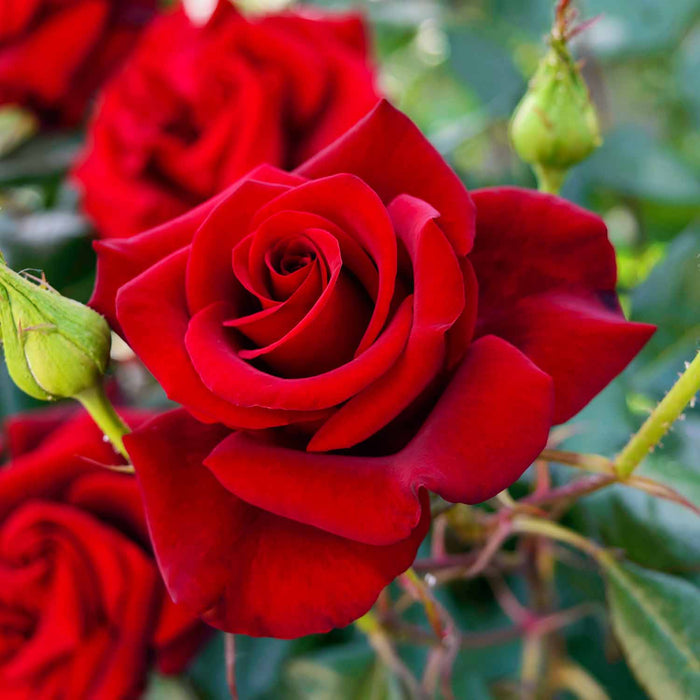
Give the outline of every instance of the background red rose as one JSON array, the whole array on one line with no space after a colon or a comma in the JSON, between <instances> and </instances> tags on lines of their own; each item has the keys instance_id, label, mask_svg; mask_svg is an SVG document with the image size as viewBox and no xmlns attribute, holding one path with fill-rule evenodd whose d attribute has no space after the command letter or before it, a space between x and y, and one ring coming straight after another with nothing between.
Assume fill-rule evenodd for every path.
<instances>
[{"instance_id":1,"label":"background red rose","mask_svg":"<svg viewBox=\"0 0 700 700\"><path fill-rule=\"evenodd\" d=\"M83 189L84 207L103 237L125 237L145 230L183 213L216 193L262 162L292 168L331 142L370 110L377 100L364 23L355 15L329 15L318 12L286 13L247 19L239 15L228 0L222 0L207 26L194 26L181 8L156 20L121 73L105 90L101 106L90 128L88 150L75 173Z\"/></svg>"},{"instance_id":2,"label":"background red rose","mask_svg":"<svg viewBox=\"0 0 700 700\"><path fill-rule=\"evenodd\" d=\"M479 503L511 484L544 448L551 425L571 417L626 365L650 335L652 327L625 322L616 301L614 255L601 219L557 198L516 189L483 190L470 197L455 175L409 120L384 102L350 132L291 174L265 166L187 215L133 238L99 243L98 283L92 303L112 319L167 392L187 409L161 417L126 439L139 475L157 556L171 593L217 627L246 634L291 637L345 625L368 609L383 586L409 565L428 524L425 488L453 502Z\"/></svg>"},{"instance_id":3,"label":"background red rose","mask_svg":"<svg viewBox=\"0 0 700 700\"><path fill-rule=\"evenodd\" d=\"M13 418L5 427L5 448L11 459L0 472L0 683L3 698L18 699L43 697L122 699L135 697L144 683L152 654L161 672L179 672L202 641L204 628L168 599L149 550L147 532L135 479L100 467L95 463L112 464L116 457L88 416L59 408ZM127 413L125 417L133 425L142 423L147 414Z\"/></svg>"},{"instance_id":4,"label":"background red rose","mask_svg":"<svg viewBox=\"0 0 700 700\"><path fill-rule=\"evenodd\" d=\"M154 15L157 5L156 0L0 0L0 104L18 104L32 110L48 123L71 125L78 123L83 118L87 102L95 91L122 61L141 30Z\"/></svg>"}]
</instances>

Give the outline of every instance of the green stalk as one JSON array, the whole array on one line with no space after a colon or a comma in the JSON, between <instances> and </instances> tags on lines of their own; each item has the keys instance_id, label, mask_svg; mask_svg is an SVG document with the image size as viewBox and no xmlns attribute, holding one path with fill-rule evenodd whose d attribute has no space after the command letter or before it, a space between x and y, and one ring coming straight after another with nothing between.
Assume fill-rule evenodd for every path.
<instances>
[{"instance_id":1,"label":"green stalk","mask_svg":"<svg viewBox=\"0 0 700 700\"><path fill-rule=\"evenodd\" d=\"M614 561L610 554L605 549L574 531L548 520L522 516L513 518L512 525L514 532L543 536L553 540L568 544L588 554L602 566L608 566Z\"/></svg>"},{"instance_id":2,"label":"green stalk","mask_svg":"<svg viewBox=\"0 0 700 700\"><path fill-rule=\"evenodd\" d=\"M565 180L567 174L567 170L548 167L536 163L532 166L535 173L538 185L538 191L555 195L559 194Z\"/></svg>"},{"instance_id":3,"label":"green stalk","mask_svg":"<svg viewBox=\"0 0 700 700\"><path fill-rule=\"evenodd\" d=\"M107 397L102 384L99 383L75 396L88 412L98 426L114 447L117 452L130 462L130 458L123 441L123 436L129 433L130 429L121 419ZM133 472L133 466L128 471Z\"/></svg>"},{"instance_id":4,"label":"green stalk","mask_svg":"<svg viewBox=\"0 0 700 700\"><path fill-rule=\"evenodd\" d=\"M658 405L636 434L632 437L615 461L618 475L622 480L629 477L643 460L661 440L668 431L673 423L678 419L700 389L700 351L664 398Z\"/></svg>"}]
</instances>

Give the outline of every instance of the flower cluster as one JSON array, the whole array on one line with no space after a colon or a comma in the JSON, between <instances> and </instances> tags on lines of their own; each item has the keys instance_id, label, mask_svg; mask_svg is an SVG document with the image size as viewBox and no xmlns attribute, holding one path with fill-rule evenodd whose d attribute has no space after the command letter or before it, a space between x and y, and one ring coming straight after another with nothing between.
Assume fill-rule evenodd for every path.
<instances>
[{"instance_id":1,"label":"flower cluster","mask_svg":"<svg viewBox=\"0 0 700 700\"><path fill-rule=\"evenodd\" d=\"M59 408L15 417L5 425L4 446L8 459L0 474L0 685L5 698L96 698L114 700L135 697L143 687L150 657L162 672L175 673L181 670L204 639L207 631L187 610L173 604L167 596L153 559L137 485L132 477L106 469L116 458L88 416ZM123 415L134 428L153 415L131 411Z\"/></svg>"},{"instance_id":2,"label":"flower cluster","mask_svg":"<svg viewBox=\"0 0 700 700\"><path fill-rule=\"evenodd\" d=\"M88 103L96 91L119 66L142 30L156 13L157 0L0 0L0 105L17 104L36 112L46 124L74 125L82 121Z\"/></svg>"},{"instance_id":3,"label":"flower cluster","mask_svg":"<svg viewBox=\"0 0 700 700\"><path fill-rule=\"evenodd\" d=\"M84 193L84 207L103 237L123 237L138 233L184 213L227 187L260 163L293 168L344 133L373 107L377 100L364 23L358 16L330 16L310 12L281 14L250 19L239 14L228 0L222 0L205 26L193 25L182 8L160 17L150 26L128 64L105 90L88 133L88 148L75 174Z\"/></svg>"},{"instance_id":4,"label":"flower cluster","mask_svg":"<svg viewBox=\"0 0 700 700\"><path fill-rule=\"evenodd\" d=\"M139 693L152 660L167 673L182 668L203 638L205 625L247 635L292 638L345 626L367 612L385 586L409 568L431 524L431 494L452 503L475 504L490 499L515 482L545 448L552 427L569 420L626 367L654 331L651 326L626 321L617 297L615 256L602 219L558 197L509 186L469 191L414 123L379 95L365 24L359 16L302 11L250 16L221 0L205 24L194 24L181 5L158 13L150 0L0 0L0 104L22 105L50 124L75 124L85 117L87 104L104 80L73 177L82 191L82 206L96 227L97 277L90 310L43 313L40 292L4 271L0 313L11 373L37 397L75 396L101 382L109 351L109 328L120 333L177 408L164 414L123 413L133 432L123 438L136 475L108 470L117 459L87 416L54 411L11 421L6 430L10 461L0 473L0 683L14 697L127 698ZM57 377L53 348L74 358L59 391L47 388L45 371Z\"/></svg>"}]
</instances>

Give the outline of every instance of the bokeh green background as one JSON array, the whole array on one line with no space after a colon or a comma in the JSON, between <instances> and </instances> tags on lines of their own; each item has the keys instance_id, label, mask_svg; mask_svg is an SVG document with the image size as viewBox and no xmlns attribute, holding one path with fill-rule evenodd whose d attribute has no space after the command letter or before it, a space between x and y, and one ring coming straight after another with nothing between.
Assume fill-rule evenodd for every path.
<instances>
[{"instance_id":1,"label":"bokeh green background","mask_svg":"<svg viewBox=\"0 0 700 700\"><path fill-rule=\"evenodd\" d=\"M573 171L562 194L604 216L618 254L622 302L632 319L658 324L658 333L632 367L573 421L577 429L566 448L613 456L695 353L700 337L700 0L580 0L583 17L604 14L574 45L601 118L606 142L594 156ZM507 121L543 51L543 39L551 21L554 0L378 0L359 3L372 20L383 87L395 102L413 118L471 188L508 183L534 187L533 177L508 146ZM87 225L79 214L77 196L63 176L81 143L81 133L42 135L0 162L0 247L15 268L41 268L60 291L84 301L89 295L95 268ZM279 698L325 700L401 698L400 685L377 661L361 634L350 629L293 642L239 639L238 670L242 699ZM625 548L633 562L700 583L700 521L679 507L615 487L581 502L568 517L568 524L605 543ZM594 569L560 563L556 576L560 603L572 605L585 600L600 604L599 613L569 627L565 639L567 651L603 684L612 698L634 699L647 697L632 677L612 639L603 606L603 587ZM700 506L700 411L690 410L641 471L669 484ZM511 697L508 682L518 677L520 643L462 652L454 670L456 698ZM149 692L152 698L226 698L222 640L216 636L183 682L155 678ZM439 594L467 633L507 626L508 622L479 580L442 590ZM31 405L4 376L0 382L0 408L6 416ZM405 645L399 649L410 666L420 670L426 650ZM308 2L344 10L350 2ZM274 0L249 0L248 5L279 6Z\"/></svg>"}]
</instances>

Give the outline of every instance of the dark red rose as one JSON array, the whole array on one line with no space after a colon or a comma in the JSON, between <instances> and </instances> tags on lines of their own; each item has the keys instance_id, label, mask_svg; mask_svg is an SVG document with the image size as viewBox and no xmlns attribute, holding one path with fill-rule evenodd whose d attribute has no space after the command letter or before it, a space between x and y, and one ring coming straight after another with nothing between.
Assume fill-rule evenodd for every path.
<instances>
[{"instance_id":1,"label":"dark red rose","mask_svg":"<svg viewBox=\"0 0 700 700\"><path fill-rule=\"evenodd\" d=\"M161 672L179 672L203 640L204 628L192 615L169 600L149 549L146 524L135 478L97 466L116 462L115 455L87 415L55 409L13 418L6 426L5 447L11 459L0 471L0 684L2 698L17 700L40 698L98 698L102 700L122 700L138 696L153 655ZM133 425L142 423L149 414L126 413L124 417Z\"/></svg>"},{"instance_id":2,"label":"dark red rose","mask_svg":"<svg viewBox=\"0 0 700 700\"><path fill-rule=\"evenodd\" d=\"M17 104L31 109L49 124L74 125L83 119L87 103L97 89L119 64L132 46L139 33L156 11L157 0L0 0L0 104Z\"/></svg>"},{"instance_id":3,"label":"dark red rose","mask_svg":"<svg viewBox=\"0 0 700 700\"><path fill-rule=\"evenodd\" d=\"M92 303L115 323L173 400L185 408L156 419L126 439L140 480L157 557L171 594L218 627L247 634L292 637L345 625L369 609L381 588L409 566L428 526L427 489L453 502L475 503L490 498L515 481L545 446L550 427L571 417L625 367L651 334L652 327L626 322L617 303L615 257L601 219L557 197L509 187L469 193L409 119L384 102L347 134L291 174L264 165L214 199L178 219L130 239L99 242L98 282Z\"/></svg>"},{"instance_id":4,"label":"dark red rose","mask_svg":"<svg viewBox=\"0 0 700 700\"><path fill-rule=\"evenodd\" d=\"M248 19L239 14L228 0L222 0L212 18L204 27L192 24L182 8L154 21L123 71L105 90L99 110L89 130L89 146L75 174L83 189L84 207L102 237L124 237L139 233L183 213L217 193L263 162L291 169L339 137L377 103L364 23L358 15L331 15L315 11L289 12Z\"/></svg>"}]
</instances>

